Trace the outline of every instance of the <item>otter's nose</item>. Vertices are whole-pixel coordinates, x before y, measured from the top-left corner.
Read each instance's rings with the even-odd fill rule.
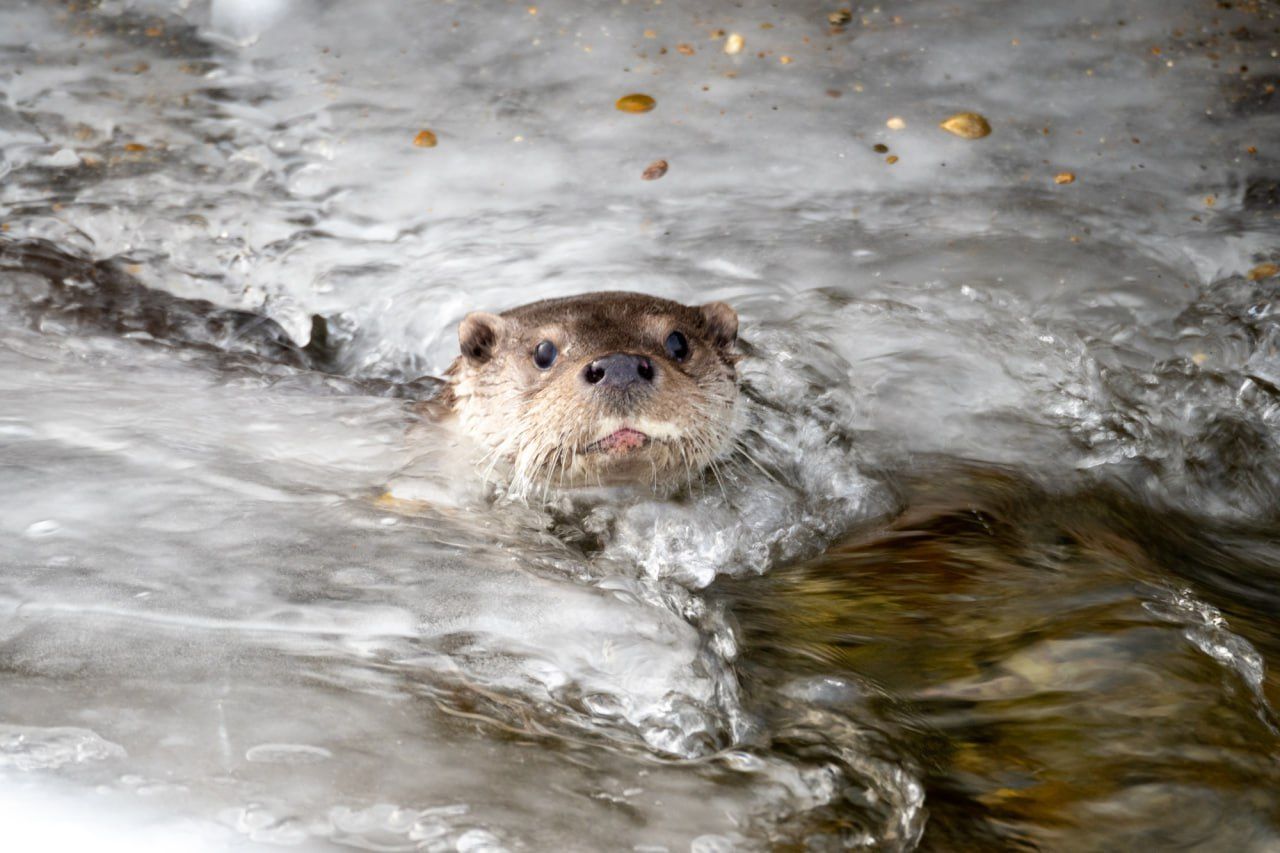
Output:
[[[585,369],[583,375],[587,383],[601,387],[618,388],[625,388],[642,383],[652,383],[655,373],[653,363],[646,357],[620,353],[614,353],[592,361]]]

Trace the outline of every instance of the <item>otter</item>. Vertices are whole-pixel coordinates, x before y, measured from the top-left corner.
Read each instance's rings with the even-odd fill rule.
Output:
[[[502,468],[517,494],[541,488],[642,484],[659,491],[690,483],[732,447],[738,392],[737,313],[723,301],[691,306],[638,293],[598,292],[535,302],[499,313],[472,312],[461,321],[458,331],[461,352],[445,373],[446,386],[438,402],[456,416],[458,425],[483,448],[486,474]]]

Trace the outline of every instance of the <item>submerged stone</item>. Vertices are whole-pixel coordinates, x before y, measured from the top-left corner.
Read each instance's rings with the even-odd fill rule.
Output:
[[[656,103],[655,99],[648,95],[635,93],[624,96],[618,99],[615,105],[616,109],[624,112],[637,113],[641,113],[651,111],[656,107]]]
[[[965,112],[956,114],[941,122],[939,126],[948,132],[966,139],[976,139],[988,136],[991,132],[991,127],[986,118],[980,114],[971,112]]]

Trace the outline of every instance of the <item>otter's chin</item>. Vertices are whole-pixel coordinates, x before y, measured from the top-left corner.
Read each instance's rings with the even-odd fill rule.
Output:
[[[658,485],[667,479],[666,464],[669,453],[665,442],[633,427],[622,427],[585,446],[578,457],[578,475],[575,485],[606,485],[641,484]]]
[[[620,454],[594,455],[583,467],[581,476],[570,486],[587,487],[599,485],[610,486],[632,485],[653,487],[661,485],[669,478],[660,476],[652,458],[645,451],[631,451]]]

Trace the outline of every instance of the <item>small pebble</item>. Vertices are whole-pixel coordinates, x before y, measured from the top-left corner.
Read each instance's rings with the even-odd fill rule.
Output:
[[[60,526],[56,521],[49,519],[33,522],[25,529],[25,535],[30,538],[42,538],[54,534],[60,530]]]
[[[986,118],[978,113],[965,112],[956,114],[941,122],[939,126],[950,133],[968,139],[976,139],[984,137],[991,133],[991,128]]]
[[[844,26],[851,22],[852,18],[851,9],[843,8],[828,14],[827,18],[830,24],[834,26]]]
[[[906,125],[905,120],[900,117],[890,117],[886,122],[886,126],[892,130],[900,130],[905,129]]]
[[[723,49],[726,54],[734,55],[738,54],[744,49],[745,43],[744,37],[740,34],[736,33],[732,33],[727,38]]]
[[[415,147],[426,148],[436,147],[438,143],[437,137],[432,131],[424,129],[418,132],[413,139],[413,144]]]
[[[637,113],[647,112],[653,110],[656,106],[656,100],[649,96],[644,94],[628,94],[618,99],[615,105],[617,109],[624,112]]]
[[[656,180],[664,176],[668,170],[668,163],[664,160],[656,160],[647,166],[642,174],[642,179],[649,181]]]
[[[81,160],[74,150],[67,148],[62,148],[53,154],[46,157],[39,161],[42,165],[58,168],[72,168],[80,165]]]
[[[877,153],[886,153],[890,150],[887,145],[880,143],[873,145],[873,150]]]
[[[898,156],[894,155],[891,155],[886,158],[886,164],[892,165],[898,162],[899,160]]]
[[[1280,267],[1277,263],[1267,262],[1258,265],[1251,269],[1246,277],[1251,281],[1259,281],[1268,278],[1274,277],[1280,274]]]
[[[249,748],[244,755],[249,762],[289,765],[300,765],[321,762],[332,758],[332,752],[321,747],[303,744],[277,743],[263,743]]]
[[[1054,176],[1054,183],[1059,185],[1066,184],[1070,184],[1075,182],[1076,178],[1075,173],[1063,171]]]

